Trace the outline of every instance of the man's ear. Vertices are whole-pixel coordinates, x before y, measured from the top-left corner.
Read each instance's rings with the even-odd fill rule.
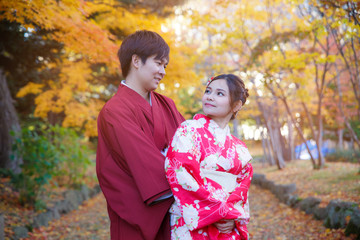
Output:
[[[141,62],[140,62],[141,60],[139,56],[135,54],[132,55],[131,63],[134,67],[134,68],[138,69],[140,66]]]
[[[239,100],[235,103],[235,105],[233,109],[234,114],[235,113],[239,111],[241,109],[242,105],[242,102],[243,101]]]

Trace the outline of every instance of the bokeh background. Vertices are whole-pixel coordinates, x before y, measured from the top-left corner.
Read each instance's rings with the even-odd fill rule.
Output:
[[[360,1],[332,0],[130,0],[0,0],[0,152],[1,198],[0,211],[5,217],[5,236],[14,237],[13,226],[28,225],[29,235],[36,239],[36,231],[47,232],[31,227],[31,216],[45,209],[65,191],[85,184],[91,187],[97,184],[94,169],[97,135],[96,118],[102,106],[116,91],[122,77],[116,53],[123,39],[134,31],[144,29],[158,32],[170,46],[170,62],[157,91],[172,98],[187,120],[201,111],[201,98],[205,84],[210,77],[223,73],[232,73],[242,77],[251,96],[234,121],[230,123],[233,134],[244,141],[252,152],[255,171],[278,183],[297,183],[297,194],[302,198],[319,196],[324,206],[335,198],[359,204],[360,186],[360,106]],[[345,238],[344,227],[337,231],[327,227],[313,232],[314,240],[322,237]],[[277,232],[271,233],[272,226],[265,235],[251,235],[259,239],[268,238],[295,239]],[[351,221],[348,216],[344,226]],[[260,195],[262,190],[255,189]]]

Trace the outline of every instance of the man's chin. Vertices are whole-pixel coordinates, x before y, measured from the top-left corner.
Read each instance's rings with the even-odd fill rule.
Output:
[[[153,91],[157,89],[159,84],[153,84],[149,87],[149,91]]]

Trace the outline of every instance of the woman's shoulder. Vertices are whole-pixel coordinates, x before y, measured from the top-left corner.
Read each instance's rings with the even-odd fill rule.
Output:
[[[201,118],[201,114],[197,114],[192,118],[194,119],[187,120],[183,122],[180,126],[180,127],[191,128],[197,129],[198,128],[202,128],[204,127],[206,123],[206,119],[202,117]]]
[[[232,139],[234,142],[234,143],[243,147],[247,148],[246,144],[244,143],[246,142],[244,142],[238,138],[233,135],[231,135]]]

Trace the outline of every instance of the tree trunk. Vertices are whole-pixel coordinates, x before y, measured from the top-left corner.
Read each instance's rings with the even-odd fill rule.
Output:
[[[291,160],[294,160],[295,158],[295,142],[293,126],[291,120],[291,119],[288,114],[287,122],[289,134],[288,138],[289,138],[288,142],[289,141],[288,145],[289,144]]]
[[[343,116],[343,120],[345,125],[348,129],[349,130],[352,142],[354,142],[354,140],[359,148],[360,148],[360,142],[355,132],[351,126],[347,117],[343,109],[342,98],[343,100],[343,94],[341,90],[341,85],[339,72],[336,64],[335,63],[335,67],[337,74],[337,82],[336,80],[338,92],[339,97],[338,106],[341,116]]]
[[[322,150],[323,142],[323,123],[322,118],[320,113],[318,127],[318,136],[316,142],[318,153],[318,166],[320,169],[324,167],[325,163],[325,159],[321,150]]]
[[[285,166],[285,162],[283,154],[283,146],[281,143],[281,137],[280,132],[278,128],[277,128],[273,130],[274,136],[273,134],[274,139],[273,143],[274,143],[273,147],[275,148],[276,156],[277,157],[276,160],[277,160],[276,163],[278,167],[278,169],[283,169]]]
[[[10,94],[5,75],[1,69],[0,70],[0,126],[0,168],[8,169],[18,174],[21,170],[19,165],[23,162],[21,157],[16,152],[12,152],[12,145],[15,139],[20,136],[21,132],[19,131],[21,130],[15,108],[13,104],[13,100]],[[11,135],[10,131],[14,131],[14,136]]]
[[[271,140],[268,132],[268,136],[265,139],[266,146],[267,150],[267,152],[269,155],[269,162],[272,167],[275,163],[275,161],[274,154],[271,154],[272,148]]]
[[[298,135],[301,139],[302,141],[305,145],[307,149],[310,156],[311,161],[313,165],[313,168],[316,169],[316,163],[314,158],[313,157],[309,147],[302,131],[300,127],[297,125],[295,120],[291,114],[293,114],[292,113],[288,104],[286,98],[283,98],[282,100],[284,104],[288,114],[290,117],[291,121],[295,127],[298,133]]]
[[[266,163],[264,162],[270,163],[271,159],[270,161],[270,158],[266,144],[266,143],[263,132],[262,130],[261,136],[261,140],[263,151],[263,162]]]
[[[344,130],[343,128],[339,128],[337,131],[338,135],[338,147],[337,147],[339,150],[343,150],[344,147],[342,146],[344,146],[343,141]]]
[[[263,129],[261,132],[261,139],[263,151],[263,163],[267,162],[268,163],[271,165],[272,165],[270,150],[267,145],[266,140],[267,136],[265,136],[264,131]],[[258,129],[261,125],[261,121],[259,116],[256,116],[255,118],[257,125]]]
[[[280,138],[279,133],[280,132],[278,128],[280,126],[273,121],[275,117],[273,116],[268,128],[271,141],[276,163],[279,169],[281,169],[285,167],[285,163],[284,161],[282,147]]]

